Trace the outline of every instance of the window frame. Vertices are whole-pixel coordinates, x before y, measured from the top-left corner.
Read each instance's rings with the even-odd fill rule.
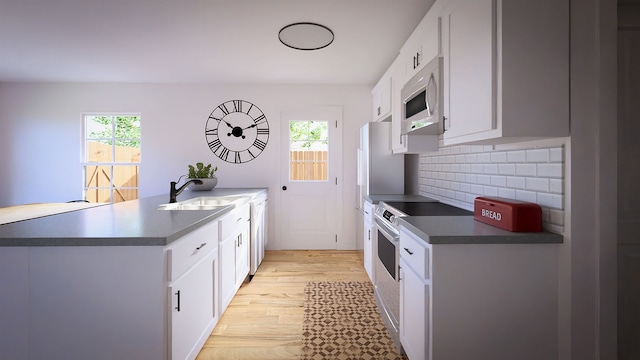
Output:
[[[115,197],[115,193],[119,190],[135,190],[135,198],[121,200],[123,201],[139,199],[139,170],[141,166],[142,150],[142,114],[137,112],[87,112],[81,114],[82,147],[81,156],[82,186],[83,199],[87,200],[87,193],[90,191],[109,191],[109,203],[114,203]],[[140,129],[140,138],[120,138],[116,136],[116,117],[137,117]],[[135,140],[140,142],[139,151],[140,153],[138,161],[121,162],[116,160],[116,150],[117,146],[116,141],[129,141]],[[111,138],[102,137],[89,138],[88,118],[101,116],[104,117],[111,117]],[[98,141],[110,141],[110,155],[111,161],[89,161],[89,148],[88,143],[93,140]],[[114,178],[115,168],[125,166],[136,166],[136,186],[117,186],[114,182]],[[109,182],[108,186],[88,186],[87,181],[88,167],[109,167]]]

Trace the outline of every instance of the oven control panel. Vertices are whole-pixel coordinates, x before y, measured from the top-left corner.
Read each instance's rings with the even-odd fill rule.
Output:
[[[395,215],[389,211],[388,210],[384,210],[382,213],[382,217],[386,220],[391,223],[394,223],[395,219]]]

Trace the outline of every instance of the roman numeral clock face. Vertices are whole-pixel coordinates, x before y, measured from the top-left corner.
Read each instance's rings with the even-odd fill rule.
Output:
[[[259,156],[266,147],[269,136],[269,127],[266,117],[258,107],[248,101],[240,100],[230,100],[219,105],[212,111],[207,121],[205,132],[206,139],[209,147],[214,154],[222,160],[231,163],[244,163],[252,160]]]

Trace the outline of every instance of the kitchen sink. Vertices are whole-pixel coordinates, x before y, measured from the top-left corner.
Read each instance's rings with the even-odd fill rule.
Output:
[[[243,196],[219,196],[217,197],[200,197],[174,203],[161,204],[158,208],[160,210],[214,210],[220,207],[231,205],[240,205],[246,202],[247,197]]]

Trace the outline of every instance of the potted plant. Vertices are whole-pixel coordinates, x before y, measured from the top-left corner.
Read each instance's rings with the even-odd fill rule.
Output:
[[[204,190],[210,190],[214,188],[217,184],[217,178],[214,173],[218,170],[217,165],[214,169],[210,163],[206,166],[201,162],[199,162],[194,165],[188,165],[188,175],[187,173],[188,180],[195,179],[201,180],[203,184],[190,183],[187,187],[191,190],[197,191]]]

